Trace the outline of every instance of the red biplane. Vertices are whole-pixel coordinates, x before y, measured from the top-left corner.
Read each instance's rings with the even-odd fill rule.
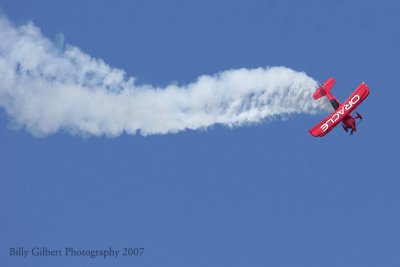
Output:
[[[358,105],[362,103],[369,94],[369,88],[365,83],[361,83],[358,87],[348,99],[342,104],[330,93],[330,91],[336,81],[332,78],[330,78],[321,86],[317,89],[313,95],[313,98],[316,100],[326,95],[328,98],[335,111],[308,131],[315,137],[321,137],[325,135],[333,129],[337,125],[341,123],[344,130],[347,132],[351,130],[350,134],[356,131],[356,119],[362,120],[362,116],[357,112],[355,117],[352,116],[351,113]]]

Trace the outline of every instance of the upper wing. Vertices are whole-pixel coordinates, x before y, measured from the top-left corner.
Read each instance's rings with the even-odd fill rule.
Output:
[[[369,94],[369,90],[368,86],[364,83],[359,85],[359,86],[347,100],[342,104],[332,113],[319,123],[309,130],[312,135],[316,137],[321,137],[325,135],[330,131],[355,109],[358,105],[362,103]]]

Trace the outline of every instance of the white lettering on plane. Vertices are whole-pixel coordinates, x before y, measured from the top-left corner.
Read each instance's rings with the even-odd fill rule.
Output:
[[[329,125],[330,123],[333,124],[340,119],[341,115],[343,115],[345,110],[347,111],[357,103],[362,98],[357,94],[351,98],[347,104],[342,105],[342,107],[335,112],[325,123],[321,126],[320,127],[323,133],[329,129]]]

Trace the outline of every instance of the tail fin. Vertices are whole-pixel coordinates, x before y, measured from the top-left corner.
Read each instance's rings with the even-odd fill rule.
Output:
[[[330,91],[335,83],[335,82],[334,78],[330,78],[326,81],[325,81],[323,85],[321,86],[314,92],[313,97],[316,100],[326,95],[327,92],[331,92]]]

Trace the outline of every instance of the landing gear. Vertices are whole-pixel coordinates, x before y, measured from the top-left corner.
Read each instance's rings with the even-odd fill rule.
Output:
[[[343,128],[346,132],[348,132],[348,128],[343,124],[341,124]]]

